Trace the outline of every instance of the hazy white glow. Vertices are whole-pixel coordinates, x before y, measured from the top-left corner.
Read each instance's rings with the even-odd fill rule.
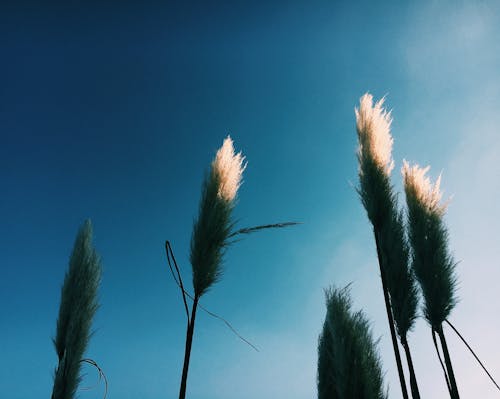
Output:
[[[224,141],[222,147],[217,152],[214,160],[212,163],[212,169],[215,174],[219,176],[220,182],[218,193],[220,197],[229,202],[233,201],[242,182],[242,174],[246,167],[245,157],[243,156],[241,152],[235,154],[232,140],[229,135]]]
[[[391,153],[392,153],[393,139],[390,132],[390,128],[392,121],[391,112],[383,108],[385,98],[381,99],[373,105],[373,98],[371,94],[367,93],[360,98],[360,109],[355,108],[356,121],[359,143],[358,153],[361,154],[366,150],[377,164],[385,170],[387,174],[390,174],[394,166],[394,162]]]
[[[442,196],[442,192],[440,191],[441,175],[439,176],[434,185],[426,174],[430,169],[430,166],[422,168],[417,164],[410,166],[406,160],[403,160],[403,166],[401,170],[404,180],[405,189],[407,193],[415,196],[420,203],[424,204],[429,211],[441,214],[445,212],[447,204],[440,204]]]

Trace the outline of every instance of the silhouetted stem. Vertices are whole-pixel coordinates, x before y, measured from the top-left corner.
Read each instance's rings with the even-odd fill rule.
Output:
[[[186,291],[185,291],[179,267],[178,267],[170,242],[167,240],[165,244],[166,251],[168,264],[174,280],[181,290],[182,295],[188,322],[189,323],[190,316],[186,296]],[[177,275],[177,278],[175,274],[170,261],[171,256]]]
[[[454,326],[453,324],[446,319],[446,322],[453,330],[459,337],[470,351],[481,366],[495,386],[496,386],[499,391],[500,387],[488,371],[484,365],[465,339]]]
[[[408,399],[408,395],[399,349],[396,336],[393,317],[391,309],[389,296],[386,282],[385,271],[383,267],[383,262],[382,255],[379,243],[379,238],[377,233],[374,229],[377,252],[382,283],[385,303],[386,309],[392,340],[398,371],[402,392],[404,399]]]
[[[439,349],[436,338],[436,332],[432,327],[432,337],[436,352],[443,371],[448,390],[451,396],[451,389],[447,373],[439,351]]]
[[[179,399],[185,399],[186,389],[190,357],[193,337],[195,321],[197,307],[199,298],[195,296],[193,303],[191,314],[191,318],[189,322],[187,327],[186,340],[185,353],[183,369],[180,388]]]
[[[457,386],[452,365],[445,337],[442,327],[443,326],[439,326],[437,330],[436,330],[440,338],[441,344],[443,351],[444,358],[446,366],[451,389],[450,393],[452,399],[459,399],[459,395]]]
[[[413,399],[420,399],[420,396],[418,387],[415,374],[414,368],[410,351],[408,343],[406,338],[403,338],[401,341],[403,347],[405,351],[406,356],[409,370],[410,378],[410,384],[412,396]]]
[[[182,292],[184,305],[185,307],[187,317],[187,321],[189,324],[190,316],[186,298],[191,298],[189,299],[194,300],[194,296],[184,289],[184,287],[180,270],[176,262],[170,242],[167,240],[165,245],[166,249],[168,263],[171,274],[175,282]],[[197,306],[198,306],[209,315],[221,321],[241,340],[258,352],[259,350],[257,347],[241,335],[227,320],[204,307],[199,301]],[[175,267],[175,273],[170,260],[171,256],[173,263]]]

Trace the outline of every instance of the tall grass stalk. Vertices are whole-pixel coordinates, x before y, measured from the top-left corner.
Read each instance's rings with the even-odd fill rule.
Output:
[[[241,184],[242,174],[246,166],[242,153],[235,154],[232,139],[228,136],[221,147],[217,152],[209,173],[206,177],[203,185],[198,217],[195,221],[192,234],[190,259],[192,267],[194,295],[191,311],[187,321],[185,354],[179,394],[179,399],[184,399],[186,394],[186,388],[197,309],[199,300],[221,277],[224,252],[229,244],[234,225],[232,218],[232,213],[237,192]]]
[[[373,96],[366,94],[360,99],[360,108],[356,110],[356,123],[359,145],[357,155],[359,163],[359,185],[358,192],[372,224],[376,245],[385,304],[403,397],[408,398],[407,389],[396,334],[396,329],[406,354],[410,377],[410,385],[413,399],[419,399],[419,392],[407,337],[415,322],[418,299],[415,281],[409,265],[409,249],[406,239],[402,213],[399,209],[396,196],[390,182],[390,175],[394,165],[392,154],[393,139],[390,132],[391,116],[383,107],[384,98],[373,105]]]
[[[92,320],[98,307],[97,293],[101,277],[101,262],[92,244],[92,227],[90,221],[86,221],[80,229],[76,238],[61,293],[61,299],[55,337],[53,341],[58,358],[58,365],[55,372],[52,399],[74,399],[77,387],[81,380],[80,371],[84,353],[87,347],[90,337]]]
[[[438,334],[442,347],[450,390],[451,399],[459,399],[459,393],[445,336],[442,325],[457,303],[456,290],[455,264],[448,248],[448,233],[443,220],[447,205],[441,203],[440,176],[434,185],[426,175],[430,167],[422,168],[417,165],[411,166],[405,161],[402,170],[408,210],[408,222],[409,238],[412,250],[412,266],[421,288],[424,301],[424,316],[434,332]]]

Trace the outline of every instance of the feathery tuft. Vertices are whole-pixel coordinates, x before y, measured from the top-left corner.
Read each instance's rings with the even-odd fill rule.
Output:
[[[326,290],[326,300],[327,312],[318,345],[318,371],[317,378],[319,399],[380,399],[387,398],[383,385],[383,376],[381,360],[377,352],[376,341],[373,340],[369,323],[362,311],[353,312],[348,288]]]
[[[440,190],[441,178],[440,174],[433,186],[430,179],[426,175],[430,168],[429,166],[422,168],[417,164],[410,166],[406,160],[403,160],[402,174],[404,179],[405,189],[420,203],[427,208],[429,212],[434,212],[441,215],[445,213],[447,207],[447,203],[441,204],[442,194]]]
[[[214,160],[212,163],[212,172],[217,175],[219,180],[219,184],[218,195],[228,202],[233,201],[242,182],[242,175],[246,167],[245,157],[243,156],[241,152],[235,154],[232,140],[229,135],[224,141],[222,146],[217,152]]]
[[[389,176],[394,166],[394,162],[392,158],[392,153],[393,139],[390,132],[390,127],[392,122],[391,113],[383,108],[385,98],[381,99],[373,105],[373,98],[371,94],[367,93],[360,98],[360,109],[355,108],[357,132],[359,141],[358,156],[371,158]]]
[[[90,331],[92,320],[98,307],[97,292],[101,277],[101,264],[100,259],[92,244],[92,228],[91,223],[88,219],[80,229],[76,238],[62,289],[61,299],[55,340],[53,340],[58,357],[59,363],[55,373],[52,399],[73,399],[81,378],[80,375],[81,361],[88,344],[91,335]]]
[[[232,139],[228,136],[224,141],[222,146],[217,152],[212,164],[210,173],[206,176],[203,186],[198,218],[195,222],[191,242],[191,253],[190,257],[193,273],[193,284],[195,292],[195,296],[200,297],[221,277],[223,256],[234,226],[232,219],[232,211],[234,207],[234,200],[242,180],[242,174],[245,168],[244,157],[241,153],[235,154]]]
[[[446,209],[446,205],[441,204],[440,179],[433,185],[426,175],[429,168],[421,168],[417,165],[410,167],[406,161],[402,169],[408,210],[408,233],[412,251],[412,264],[415,275],[420,285],[424,302],[424,317],[433,328],[438,329],[451,312],[457,301],[455,292],[456,288],[455,264],[448,248],[448,232],[444,223],[443,218]]]
[[[390,181],[390,172],[394,164],[391,153],[393,144],[393,140],[390,131],[391,120],[390,113],[383,109],[384,99],[379,100],[373,107],[373,100],[371,94],[365,94],[360,101],[360,109],[356,111],[357,128],[359,145],[358,150],[359,172],[360,185],[358,191],[379,242],[381,270],[384,272],[391,301],[392,310],[399,337],[406,340],[406,334],[413,326],[417,316],[418,294],[414,277],[409,265],[409,247],[405,236],[404,221],[398,203],[396,195]]]
[[[360,184],[358,191],[369,218],[376,230],[380,229],[385,220],[391,216],[387,203],[391,201],[392,191],[390,180],[390,173],[394,164],[391,153],[393,141],[390,131],[391,118],[389,113],[382,108],[384,99],[380,100],[373,107],[371,94],[365,94],[360,100],[360,108],[355,110],[356,116],[358,140],[357,156],[359,164],[359,178]]]

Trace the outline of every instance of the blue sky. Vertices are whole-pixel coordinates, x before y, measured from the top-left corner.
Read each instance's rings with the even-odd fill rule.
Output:
[[[109,380],[109,398],[176,398],[184,350],[185,322],[181,298],[169,274],[163,244],[170,239],[186,280],[190,282],[189,243],[203,176],[227,133],[249,160],[235,213],[240,227],[296,219],[302,226],[250,235],[227,251],[224,279],[203,298],[203,305],[223,316],[260,349],[257,353],[237,339],[223,324],[200,312],[197,322],[187,393],[191,398],[300,398],[316,396],[316,344],[325,314],[323,288],[351,283],[355,308],[363,308],[373,323],[374,336],[378,337],[391,399],[400,397],[370,226],[353,187],[357,180],[354,106],[366,90],[378,98],[385,95],[394,117],[394,184],[400,191],[402,158],[432,166],[433,179],[442,171],[445,196],[452,196],[447,217],[451,246],[458,264],[460,302],[451,317],[496,376],[500,375],[499,322],[491,317],[499,312],[499,231],[494,222],[500,218],[497,200],[500,194],[500,77],[500,8],[497,2],[384,2],[271,2],[235,2],[213,5],[130,4],[84,5],[79,3],[1,6],[0,27],[2,54],[0,100],[0,179],[1,185],[0,278],[0,385],[7,398],[20,399],[49,396],[57,359],[52,345],[62,283],[76,231],[86,217],[94,222],[95,244],[103,260],[104,271],[94,335],[87,353],[102,366]],[[446,397],[445,386],[426,323],[421,319],[409,337],[422,396],[431,399]],[[449,333],[449,344],[462,397],[494,398],[496,393],[462,345]],[[81,398],[99,397],[99,390],[79,393]],[[91,369],[83,385],[95,383]]]

